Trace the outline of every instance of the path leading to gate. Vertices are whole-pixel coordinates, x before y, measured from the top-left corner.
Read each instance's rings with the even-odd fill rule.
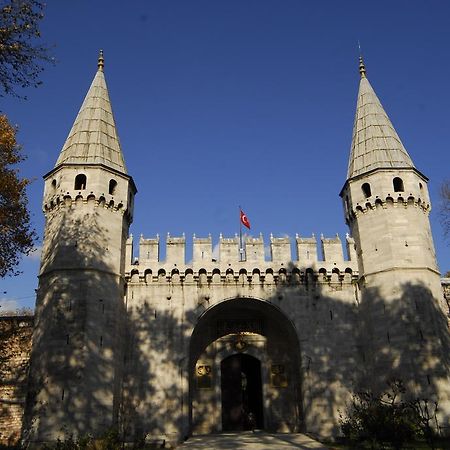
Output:
[[[292,449],[315,450],[329,450],[329,448],[303,434],[271,434],[260,432],[242,432],[240,433],[225,433],[191,437],[187,441],[177,448],[181,450],[241,450],[283,450]]]

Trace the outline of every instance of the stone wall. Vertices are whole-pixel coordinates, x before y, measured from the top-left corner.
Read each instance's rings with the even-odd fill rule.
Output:
[[[450,277],[446,277],[441,280],[444,294],[444,298],[445,302],[444,306],[447,318],[448,325],[449,331],[450,329]]]
[[[13,445],[19,440],[21,431],[23,411],[25,402],[28,370],[33,328],[33,316],[8,316],[4,317],[0,317],[0,444],[7,445]]]

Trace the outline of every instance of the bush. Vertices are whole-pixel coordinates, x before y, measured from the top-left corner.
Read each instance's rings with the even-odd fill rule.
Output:
[[[402,399],[405,390],[401,381],[396,380],[388,383],[388,389],[379,395],[369,392],[361,392],[354,395],[345,417],[341,415],[340,423],[342,432],[348,444],[355,448],[383,449],[389,446],[397,450],[402,448],[405,442],[425,439],[433,446],[433,433],[430,423],[433,417],[429,410],[427,401],[419,399],[408,401]],[[434,404],[435,411],[438,404]]]
[[[81,436],[75,439],[72,434],[63,440],[58,439],[56,443],[44,446],[42,450],[121,450],[122,445],[118,431],[115,429],[110,429],[99,438],[94,439],[93,437],[89,435]]]

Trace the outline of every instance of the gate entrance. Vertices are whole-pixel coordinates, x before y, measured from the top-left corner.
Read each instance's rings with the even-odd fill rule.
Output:
[[[254,429],[262,429],[272,432],[295,432],[301,428],[301,382],[300,369],[301,365],[300,350],[297,333],[289,319],[280,309],[265,301],[247,298],[236,298],[223,301],[209,308],[198,320],[191,337],[189,361],[190,380],[190,415],[193,434],[204,434],[231,431],[237,432]]]
[[[235,354],[224,359],[221,363],[221,381],[222,403],[222,431],[239,431],[263,428],[263,410],[262,393],[261,370],[261,364],[258,359],[246,354]]]

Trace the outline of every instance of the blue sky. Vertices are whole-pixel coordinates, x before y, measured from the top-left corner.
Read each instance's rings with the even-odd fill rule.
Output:
[[[33,223],[41,238],[44,220],[41,211],[42,177],[54,164],[94,75],[99,48],[105,50],[105,71],[126,164],[138,187],[132,234],[149,236],[186,233],[189,246],[194,232],[198,236],[212,235],[215,244],[220,232],[229,237],[239,230],[237,205],[242,205],[252,224],[252,235],[263,234],[267,244],[271,232],[277,236],[345,235],[346,231],[339,192],[345,181],[359,78],[357,40],[361,42],[369,79],[418,169],[430,178],[429,187],[434,207],[430,217],[441,271],[450,270],[450,251],[438,219],[439,185],[450,176],[449,135],[450,26],[450,2],[443,0],[352,1],[248,0],[175,0],[145,1],[79,0],[75,2],[48,0],[42,35],[58,62],[43,71],[41,88],[27,90],[28,101],[2,97],[0,107],[20,129],[18,138],[28,159],[21,167],[22,175],[35,179],[28,192]],[[38,253],[23,259],[21,276],[0,280],[0,295],[4,305],[32,306],[37,285]]]

